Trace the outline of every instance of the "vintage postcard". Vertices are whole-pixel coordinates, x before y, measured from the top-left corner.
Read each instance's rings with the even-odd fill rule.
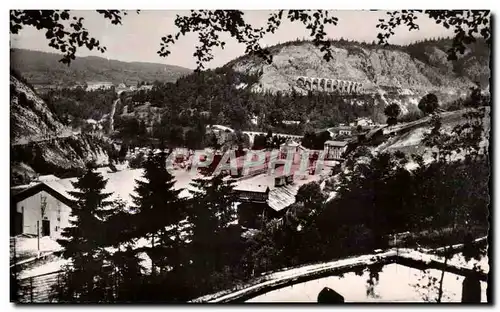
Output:
[[[492,303],[489,253],[491,174],[490,166],[492,13],[487,10],[281,10],[10,10],[10,277],[11,303],[330,303],[365,302]]]

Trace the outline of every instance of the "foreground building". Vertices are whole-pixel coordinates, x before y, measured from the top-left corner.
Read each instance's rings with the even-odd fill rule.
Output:
[[[63,228],[69,226],[69,217],[73,203],[61,190],[67,188],[63,185],[70,181],[61,180],[57,181],[47,181],[28,186],[11,188],[11,235],[29,234],[32,235],[49,236],[56,239],[60,237]]]
[[[23,234],[28,235],[33,235],[48,236],[54,239],[60,238],[62,232],[64,228],[70,225],[69,221],[71,210],[74,206],[73,198],[69,193],[75,190],[72,183],[78,179],[76,178],[61,179],[51,175],[38,178],[38,180],[27,185],[17,186],[11,188],[11,236]],[[95,170],[101,173],[108,182],[104,191],[113,193],[109,200],[121,199],[131,203],[130,196],[134,189],[135,183],[135,179],[140,179],[142,175],[142,170],[129,170],[110,173],[108,168]]]

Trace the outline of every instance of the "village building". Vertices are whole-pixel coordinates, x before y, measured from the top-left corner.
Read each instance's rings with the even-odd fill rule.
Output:
[[[152,90],[153,86],[154,85],[143,85],[139,87],[138,90],[148,91]]]
[[[60,237],[63,228],[69,226],[69,215],[73,204],[69,197],[62,191],[67,187],[62,184],[70,181],[59,181],[55,180],[31,184],[31,185],[15,187],[11,188],[11,212],[13,224],[11,224],[11,235],[27,234],[45,236],[49,236],[55,239]]]
[[[279,158],[282,159],[287,159],[288,156],[291,159],[293,164],[299,164],[301,161],[302,157],[306,157],[306,156],[309,151],[308,149],[303,146],[299,143],[292,140],[288,140],[287,142],[281,144],[280,147],[280,151]]]
[[[75,190],[72,183],[77,181],[76,177],[61,179],[51,175],[39,177],[38,180],[26,185],[12,187],[10,191],[11,195],[11,223],[11,235],[14,236],[23,234],[32,235],[48,236],[54,239],[60,238],[64,228],[69,226],[70,215],[75,199],[70,193]],[[143,169],[124,170],[114,172],[108,167],[94,169],[108,181],[103,193],[111,193],[108,201],[123,200],[129,207],[133,205],[132,197],[136,184],[136,180],[143,180]],[[174,170],[173,174],[175,179],[174,189],[181,190],[180,197],[185,198],[192,196],[189,191],[192,187],[189,183],[194,179],[202,176],[192,174],[185,170]]]
[[[49,236],[54,239],[60,238],[63,228],[69,226],[69,216],[74,203],[75,198],[71,196],[70,192],[74,191],[73,182],[77,182],[77,178],[71,178],[61,179],[48,176],[47,178],[39,179],[27,185],[11,187],[11,212],[14,217],[13,220],[11,235],[27,234],[36,235],[40,232],[40,236]],[[135,180],[142,178],[142,169],[113,172],[107,167],[95,170],[102,174],[108,181],[104,192],[113,194],[108,200],[122,199],[132,205],[130,195],[134,192]]]
[[[110,89],[114,86],[112,82],[87,82],[87,86],[86,91],[92,91],[100,89]]]
[[[375,124],[370,118],[364,117],[360,117],[355,120],[355,121],[350,123],[349,125],[352,127],[357,127],[359,126],[364,127],[371,127],[375,125]]]
[[[237,197],[235,204],[238,208],[239,222],[242,226],[250,227],[256,227],[259,220],[265,220],[282,217],[288,207],[295,202],[295,196],[300,186],[313,181],[318,181],[328,168],[324,168],[321,172],[315,173],[306,168],[305,172],[300,171],[300,163],[295,163],[290,167],[279,164],[269,170],[269,156],[261,166],[252,167],[246,175],[241,175],[244,165],[244,156],[240,156],[236,162],[238,167],[238,175],[231,178],[236,178],[234,190]],[[73,184],[78,178],[71,178],[61,179],[53,175],[46,175],[27,185],[11,187],[11,196],[12,230],[11,235],[29,234],[33,235],[48,236],[54,239],[60,238],[64,228],[69,226],[70,214],[75,201],[70,192],[75,191]],[[143,179],[143,169],[116,171],[112,170],[108,167],[96,169],[107,181],[104,193],[113,193],[108,200],[120,199],[129,205],[133,205],[131,196],[134,192],[136,181]],[[175,169],[173,173],[175,181],[174,189],[182,190],[179,196],[187,198],[191,196],[192,179],[204,177],[189,170]],[[192,158],[191,152],[178,150],[175,154],[187,155]],[[284,171],[287,167],[291,171]]]
[[[103,128],[102,123],[93,119],[89,119],[85,120],[85,125],[84,129],[90,131],[95,131],[102,130]]]
[[[327,129],[335,136],[351,136],[353,132],[353,127],[347,126],[343,126],[343,125],[341,126],[334,127]]]
[[[120,83],[116,88],[115,90],[117,94],[121,94],[123,92],[130,91],[130,88],[125,85],[124,83]]]
[[[283,217],[289,207],[295,202],[295,198],[300,186],[315,181],[320,181],[322,176],[327,176],[332,168],[326,167],[315,174],[311,174],[311,170],[306,169],[304,173],[300,171],[300,165],[292,165],[289,171],[285,170],[285,165],[280,165],[275,169],[261,174],[245,176],[237,180],[235,184],[234,191],[238,202],[237,207],[239,224],[249,228],[258,228],[261,223],[273,219],[279,219]]]
[[[254,125],[258,125],[258,120],[259,120],[258,116],[253,115],[250,120],[250,122]]]
[[[368,127],[374,126],[376,124],[369,118],[358,118],[356,121],[357,126]]]
[[[302,121],[292,120],[284,120],[281,122],[285,125],[299,125],[301,122]]]
[[[341,160],[343,155],[347,149],[347,147],[349,142],[345,141],[337,141],[329,140],[324,143],[325,156],[325,160]]]

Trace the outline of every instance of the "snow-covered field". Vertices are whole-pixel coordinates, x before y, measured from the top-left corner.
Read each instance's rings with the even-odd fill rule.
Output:
[[[29,277],[33,277],[45,274],[52,273],[56,272],[62,269],[63,266],[69,263],[69,260],[63,259],[58,259],[58,260],[42,264],[42,265],[29,269],[20,272],[18,278],[20,279],[24,279]]]
[[[32,257],[36,257],[39,253],[43,254],[60,250],[61,246],[53,239],[49,237],[40,237],[40,250],[38,250],[38,239],[35,237],[25,237],[20,236],[16,237],[12,237],[11,240],[11,251],[10,249],[11,263],[14,258],[14,252],[16,258],[18,262],[22,260],[28,259]]]
[[[317,302],[317,296],[324,287],[328,287],[343,295],[346,302],[435,302],[437,297],[441,270],[429,269],[424,271],[393,263],[385,266],[379,274],[379,279],[374,284],[372,291],[370,291],[368,282],[370,273],[366,271],[360,276],[353,272],[347,273],[342,276],[331,276],[302,283],[275,290],[253,298],[245,302]],[[442,302],[461,302],[462,284],[464,277],[450,273],[445,273],[443,283],[443,295]],[[482,302],[486,302],[486,283],[481,281],[482,295]],[[438,278],[435,287],[426,287],[431,278]]]

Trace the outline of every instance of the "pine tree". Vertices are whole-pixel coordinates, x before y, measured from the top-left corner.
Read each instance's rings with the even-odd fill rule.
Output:
[[[157,265],[161,272],[167,271],[169,267],[174,269],[180,266],[179,249],[181,247],[180,236],[181,229],[179,224],[184,218],[184,201],[178,198],[181,190],[175,190],[174,187],[175,182],[174,178],[166,169],[166,154],[162,152],[157,155],[150,154],[150,155],[144,166],[144,180],[136,180],[135,195],[131,195],[135,205],[134,209],[136,213],[135,216],[137,227],[136,238],[146,237],[151,240],[151,245],[143,247],[142,250],[146,252],[151,259],[152,263],[152,273],[155,274]]]
[[[105,200],[112,194],[103,192],[107,182],[99,173],[95,173],[90,169],[72,185],[77,190],[69,193],[75,198],[73,210],[71,210],[70,227],[65,228],[62,234],[63,238],[57,241],[64,248],[60,254],[66,259],[70,259],[70,264],[64,268],[63,286],[57,294],[59,301],[102,302],[112,300],[112,295],[109,291],[110,279],[109,253],[105,249],[106,245],[105,224],[106,219],[113,213],[113,209],[105,209],[112,203]]]
[[[192,195],[189,207],[188,220],[191,225],[191,240],[190,247],[195,276],[201,281],[216,272],[221,272],[234,256],[235,249],[234,239],[236,235],[239,239],[240,233],[231,230],[231,225],[236,219],[236,212],[233,206],[235,199],[234,195],[232,191],[233,187],[232,180],[224,181],[222,174],[211,178],[195,179],[191,184],[194,189],[189,191]]]
[[[142,273],[143,268],[141,264],[141,260],[138,256],[138,250],[136,247],[136,240],[134,236],[136,233],[136,228],[134,215],[130,213],[124,201],[119,200],[114,202],[115,206],[116,214],[109,218],[107,222],[107,231],[106,235],[108,243],[113,246],[117,250],[111,255],[110,260],[113,264],[114,274],[114,280],[116,287],[116,291],[115,296],[117,301],[121,302],[126,301],[133,301],[138,299],[138,290],[140,289],[143,276]]]

